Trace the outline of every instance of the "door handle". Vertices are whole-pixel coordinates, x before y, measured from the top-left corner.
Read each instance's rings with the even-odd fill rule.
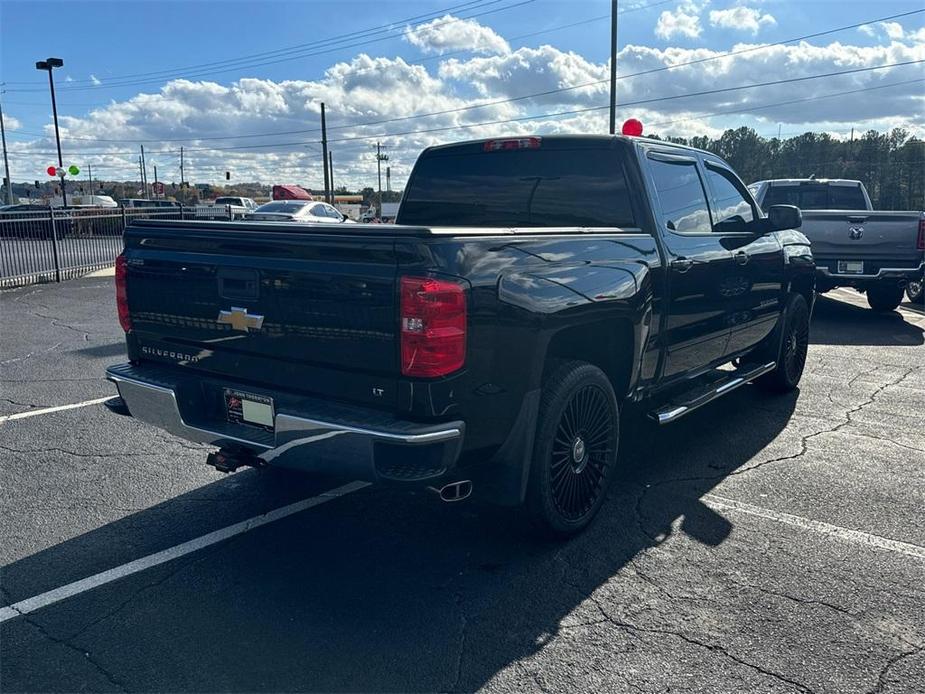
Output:
[[[684,273],[690,270],[694,262],[692,259],[681,256],[674,259],[670,262],[670,267],[674,270],[680,273]]]
[[[744,251],[740,251],[733,255],[736,263],[736,264],[741,265],[746,265],[749,261],[749,255]]]

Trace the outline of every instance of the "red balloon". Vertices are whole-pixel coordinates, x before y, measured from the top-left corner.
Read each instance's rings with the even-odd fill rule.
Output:
[[[57,174],[57,170],[55,166],[49,166],[46,170],[47,174],[50,176],[56,176]]]
[[[641,136],[643,132],[643,124],[638,119],[630,118],[623,123],[622,130],[622,134],[629,136]]]

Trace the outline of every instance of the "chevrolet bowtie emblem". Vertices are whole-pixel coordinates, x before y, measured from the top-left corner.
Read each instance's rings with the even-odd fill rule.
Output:
[[[217,320],[218,323],[230,325],[233,330],[248,332],[251,330],[260,330],[265,316],[253,314],[248,314],[247,308],[233,307],[229,310],[220,310]]]

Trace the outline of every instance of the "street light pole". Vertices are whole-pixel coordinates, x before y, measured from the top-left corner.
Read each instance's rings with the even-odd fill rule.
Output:
[[[53,74],[53,69],[57,67],[63,67],[63,60],[59,58],[48,58],[47,60],[36,62],[36,69],[43,70],[48,72],[50,90],[56,139],[58,159],[58,167],[62,172],[60,176],[61,180],[62,197],[64,207],[67,207],[67,199],[65,181],[65,177],[63,171],[63,161],[58,121],[56,105],[56,101]]]

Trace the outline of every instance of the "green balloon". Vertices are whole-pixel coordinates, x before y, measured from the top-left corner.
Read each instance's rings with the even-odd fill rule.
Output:
[[[75,176],[79,174],[80,170],[76,165],[72,165],[68,167],[68,173],[71,175],[75,175]]]

